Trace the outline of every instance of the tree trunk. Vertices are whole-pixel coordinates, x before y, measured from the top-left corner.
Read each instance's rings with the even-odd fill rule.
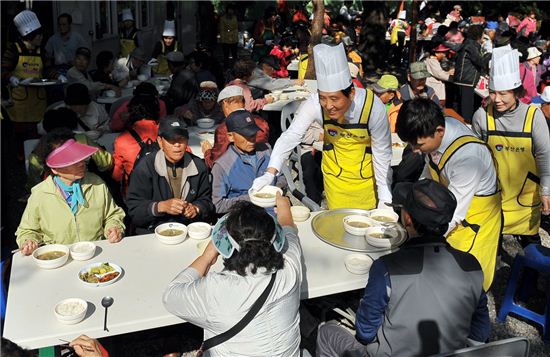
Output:
[[[409,64],[416,62],[417,35],[417,30],[416,25],[418,22],[418,8],[419,4],[418,1],[413,0],[412,5],[412,21],[410,33],[409,54]]]
[[[312,23],[312,33],[308,47],[308,64],[305,75],[304,79],[315,79],[315,67],[313,53],[313,47],[320,43],[324,24],[324,0],[312,0],[313,6],[314,17]]]
[[[361,29],[358,48],[363,58],[363,66],[368,71],[372,71],[379,69],[386,68],[388,64],[388,51],[389,43],[386,43],[385,37],[388,26],[386,19],[386,2],[378,1],[363,1],[363,14],[362,18],[363,22]]]

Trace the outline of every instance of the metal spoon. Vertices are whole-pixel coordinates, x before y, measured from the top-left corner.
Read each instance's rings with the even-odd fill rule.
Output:
[[[114,300],[112,297],[108,296],[104,297],[103,296],[101,303],[104,308],[105,308],[104,325],[104,331],[110,332],[109,331],[107,327],[107,309],[113,304]]]

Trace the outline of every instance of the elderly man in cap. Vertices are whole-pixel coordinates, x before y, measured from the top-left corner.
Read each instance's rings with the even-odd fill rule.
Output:
[[[122,22],[123,26],[122,30],[120,34],[120,58],[127,58],[133,51],[135,49],[139,47],[138,38],[138,34],[139,30],[135,26],[135,20],[131,8],[127,8],[122,10]]]
[[[267,143],[257,143],[257,133],[261,131],[260,127],[256,124],[253,114],[244,110],[237,110],[228,115],[225,121],[228,138],[230,145],[223,155],[215,161],[212,170],[212,199],[218,214],[224,214],[230,211],[236,202],[249,199],[248,191],[254,179],[263,174],[269,162],[271,149]],[[279,178],[277,186],[285,185],[284,178]],[[274,213],[271,208],[269,213]]]
[[[204,155],[204,159],[208,167],[212,168],[214,162],[226,152],[230,144],[227,134],[228,133],[225,119],[215,130],[215,140],[213,144],[208,141],[201,142],[201,148]],[[232,113],[236,111],[245,111],[245,102],[243,89],[235,85],[231,85],[224,88],[219,94],[217,100],[226,118]],[[263,144],[268,142],[269,134],[269,126],[267,122],[259,116],[253,114],[253,118],[256,124],[261,130],[257,132],[256,141],[257,144]]]
[[[426,63],[422,62],[415,62],[410,64],[407,78],[409,82],[400,87],[399,92],[400,92],[401,102],[411,100],[417,98],[427,98],[439,105],[439,99],[434,89],[426,84],[427,78],[431,77],[431,75],[427,68]]]
[[[184,122],[176,118],[161,120],[157,140],[161,150],[154,154],[148,155],[135,166],[130,180],[127,196],[127,205],[132,222],[136,225],[136,234],[145,234],[154,232],[156,226],[168,222],[176,222],[187,224],[196,221],[210,221],[215,210],[211,200],[211,189],[208,170],[203,161],[196,156],[186,151],[188,143],[189,135]]]
[[[440,107],[427,99],[414,99],[403,104],[399,113],[396,125],[397,133],[402,140],[410,144],[414,152],[425,154],[424,177],[430,177],[446,186],[456,197],[458,204],[446,235],[447,241],[453,248],[468,252],[477,258],[484,272],[484,288],[487,292],[493,282],[499,237],[502,225],[501,210],[501,197],[498,185],[495,165],[490,151],[482,140],[477,138],[472,131],[459,121],[452,118],[445,118]]]
[[[102,90],[114,90],[117,96],[121,96],[121,89],[116,85],[99,82],[93,80],[91,75],[88,73],[88,69],[91,55],[91,51],[85,47],[81,47],[76,50],[74,65],[67,72],[67,76],[69,83],[82,83],[88,88],[90,95],[94,98],[99,95]]]
[[[276,56],[268,55],[269,56],[262,57],[259,62],[257,67],[253,70],[251,78],[248,81],[247,85],[253,89],[264,91],[270,91],[283,89],[295,85],[302,85],[305,81],[301,79],[292,80],[287,78],[273,78],[272,75],[275,70],[279,70],[279,60]]]
[[[135,48],[131,53],[128,58],[125,57],[119,58],[115,64],[112,74],[113,80],[117,82],[127,79],[136,80],[134,79],[146,80],[151,77],[151,68],[147,63],[149,59],[142,48]]]
[[[354,88],[343,44],[332,47],[325,44],[314,46],[314,57],[318,88],[318,93],[313,94],[303,103],[289,128],[282,134],[275,144],[268,168],[264,175],[255,180],[252,188],[258,190],[272,183],[292,150],[301,143],[305,134],[314,121],[324,126],[323,144],[322,167],[327,204],[330,209],[343,208],[356,208],[369,209],[376,208],[379,202],[390,202],[391,169],[390,164],[392,155],[389,125],[384,105],[370,89]]]
[[[490,335],[490,324],[486,296],[482,288],[483,276],[479,263],[471,254],[454,249],[446,244],[444,235],[453,216],[457,203],[453,194],[442,185],[434,181],[426,179],[413,183],[398,183],[393,191],[392,206],[401,207],[401,222],[406,228],[409,239],[398,251],[384,256],[375,261],[370,268],[368,281],[356,315],[356,333],[354,337],[347,329],[333,323],[328,323],[320,327],[317,340],[317,356],[323,357],[348,355],[391,356],[399,357],[424,356],[448,352],[464,347],[468,339],[484,343]]]

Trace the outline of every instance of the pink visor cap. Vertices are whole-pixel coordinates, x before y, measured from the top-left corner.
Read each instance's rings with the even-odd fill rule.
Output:
[[[98,148],[97,148],[76,142],[74,139],[70,139],[50,153],[47,158],[46,161],[47,166],[51,168],[61,168],[69,166],[79,162],[89,157],[98,151]]]

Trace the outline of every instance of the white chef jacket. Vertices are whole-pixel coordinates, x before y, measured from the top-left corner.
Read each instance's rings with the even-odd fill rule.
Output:
[[[391,164],[392,154],[391,137],[386,108],[379,98],[375,95],[368,125],[372,142],[372,148],[374,172],[377,188],[378,200],[385,202],[391,202],[392,197],[390,188],[392,176]],[[305,134],[312,123],[316,121],[323,126],[323,115],[318,94],[314,92],[300,107],[291,125],[279,138],[274,146],[268,167],[273,167],[279,171],[294,148],[302,142]],[[365,89],[355,87],[355,94],[353,102],[345,115],[346,123],[354,124],[359,122],[366,94]]]

